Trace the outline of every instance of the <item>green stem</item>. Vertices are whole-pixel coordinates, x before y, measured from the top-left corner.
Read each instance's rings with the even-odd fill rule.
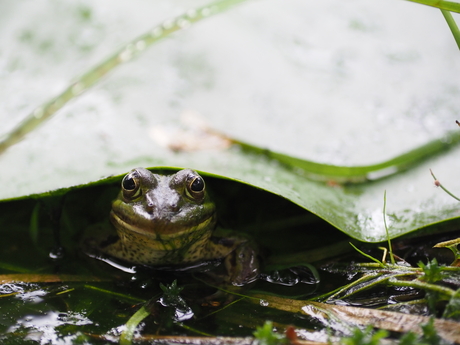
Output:
[[[362,286],[358,288],[352,289],[348,289],[352,291],[350,291],[340,297],[342,299],[348,298],[349,297],[355,294],[366,290],[383,283],[389,280],[394,279],[397,277],[406,277],[412,275],[411,271],[410,273],[404,272],[404,273],[400,273],[394,274],[393,273],[387,274],[383,274],[373,279]]]
[[[437,8],[444,10],[460,13],[460,4],[455,2],[439,0],[407,0],[409,1],[429,6]]]
[[[362,255],[375,262],[382,268],[386,267],[385,266],[384,263],[383,263],[377,259],[373,257],[372,256],[365,253],[356,247],[353,243],[349,242],[352,247]]]
[[[331,300],[342,294],[344,292],[350,289],[359,284],[366,282],[379,276],[379,273],[370,273],[372,274],[367,274],[346,285],[327,293],[316,297],[311,300],[316,301],[324,301]]]
[[[138,37],[126,45],[112,56],[87,72],[70,85],[59,95],[55,97],[48,102],[38,107],[15,128],[7,134],[0,142],[0,154],[13,145],[21,140],[29,133],[50,118],[69,101],[78,96],[98,82],[106,75],[122,63],[130,61],[134,57],[140,55],[145,49],[154,43],[170,35],[175,32],[188,27],[192,24],[208,17],[212,15],[220,13],[233,6],[246,0],[220,0],[200,8],[188,10],[185,14],[179,16],[173,19],[165,21],[145,34]]]
[[[424,304],[427,302],[423,299],[419,299],[415,300],[408,301],[392,304],[390,304],[382,306],[376,308],[377,310],[388,309],[392,309],[394,310],[401,306],[416,305],[420,304]]]
[[[206,333],[191,327],[182,323],[181,322],[180,327],[181,327],[187,330],[203,336],[212,337],[213,335],[209,333]]]
[[[431,169],[430,168],[430,172],[435,181],[436,186],[440,187],[443,190],[449,195],[453,198],[457,200],[458,201],[460,201],[460,198],[457,197],[444,187],[435,176]]]
[[[454,290],[439,285],[431,284],[415,280],[406,281],[402,281],[395,278],[392,278],[387,281],[391,285],[405,287],[419,288],[425,290],[436,292],[449,297],[450,298],[454,297],[455,292]]]
[[[130,295],[119,293],[104,289],[95,286],[89,285],[84,285],[84,289],[85,288],[97,291],[101,293],[110,295],[121,299],[124,300],[132,301],[137,303],[138,302],[145,302],[145,300],[130,296]]]
[[[448,11],[440,9],[453,35],[459,49],[460,49],[460,31],[455,21],[452,16],[452,14]]]
[[[383,215],[384,225],[386,232],[388,244],[390,255],[390,259],[392,264],[395,265],[395,262],[392,249],[391,241],[387,224],[386,219],[386,189],[384,192],[384,200]]]
[[[406,272],[413,274],[419,274],[421,271],[421,269],[417,267],[411,267],[401,266],[397,264],[391,265],[393,264],[385,264],[386,273],[387,272],[391,272],[391,270],[398,270],[404,272],[408,271]],[[374,268],[378,269],[382,266],[371,263],[357,263],[354,265],[358,267],[369,268]]]

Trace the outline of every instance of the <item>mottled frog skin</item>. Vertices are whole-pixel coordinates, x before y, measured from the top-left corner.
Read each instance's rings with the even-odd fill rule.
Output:
[[[222,259],[226,272],[225,282],[237,286],[244,285],[256,279],[259,271],[259,265],[256,251],[246,239],[237,237],[221,238],[212,235],[216,225],[216,209],[206,190],[204,179],[195,171],[186,169],[170,175],[155,174],[144,168],[135,168],[122,179],[120,195],[113,201],[110,220],[117,232],[116,241],[102,242],[99,247],[99,251],[129,263],[153,266],[193,265],[207,260]]]

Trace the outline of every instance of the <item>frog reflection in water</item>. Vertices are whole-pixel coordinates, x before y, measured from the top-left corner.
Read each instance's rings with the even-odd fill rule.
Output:
[[[215,206],[207,193],[203,178],[193,170],[185,169],[171,175],[163,175],[155,174],[144,168],[138,168],[133,170],[124,177],[121,184],[121,191],[112,204],[110,219],[116,230],[118,236],[115,241],[103,243],[99,246],[99,251],[130,263],[154,266],[192,266],[209,260],[222,259],[226,274],[221,279],[225,285],[242,286],[255,280],[259,272],[257,254],[247,239],[232,237],[227,238],[212,236],[217,223]]]

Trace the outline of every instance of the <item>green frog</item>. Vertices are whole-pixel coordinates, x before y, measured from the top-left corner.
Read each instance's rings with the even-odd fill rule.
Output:
[[[129,263],[163,267],[176,267],[193,266],[203,262],[221,259],[224,272],[223,282],[227,285],[242,286],[255,280],[259,272],[259,263],[256,250],[249,240],[238,236],[222,237],[214,235],[217,221],[215,204],[210,198],[207,192],[204,179],[195,171],[186,169],[170,175],[155,174],[144,168],[135,168],[122,179],[120,195],[113,201],[109,219],[116,230],[117,235],[114,239],[101,242],[98,246],[101,252]]]

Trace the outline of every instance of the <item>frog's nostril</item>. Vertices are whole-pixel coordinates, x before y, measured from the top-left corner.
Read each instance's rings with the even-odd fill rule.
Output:
[[[147,209],[148,213],[152,213],[154,209],[154,204],[153,202],[149,202],[148,204],[147,202]]]
[[[170,205],[170,207],[171,211],[176,212],[179,210],[179,205],[176,203],[174,203]]]

